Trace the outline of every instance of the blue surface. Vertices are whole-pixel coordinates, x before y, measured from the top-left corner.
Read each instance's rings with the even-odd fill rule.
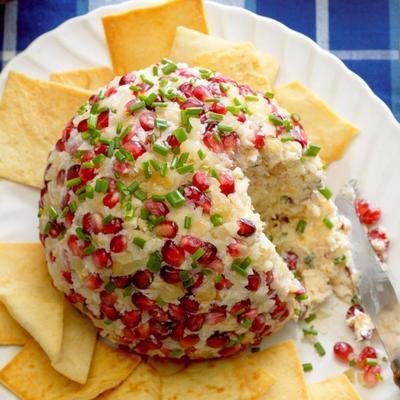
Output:
[[[221,3],[239,5],[258,13],[278,20],[291,28],[303,33],[338,55],[346,64],[351,69],[363,78],[380,98],[381,97],[392,110],[396,117],[400,121],[400,62],[399,58],[400,38],[400,0],[232,0],[215,0]],[[6,5],[0,5],[0,67],[4,66],[13,56],[24,49],[38,36],[72,17],[86,12],[101,5],[121,2],[121,0],[12,0]]]

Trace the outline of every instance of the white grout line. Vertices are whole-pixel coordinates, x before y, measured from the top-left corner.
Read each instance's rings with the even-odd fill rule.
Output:
[[[16,54],[17,42],[17,28],[18,6],[18,1],[16,0],[11,2],[10,2],[5,5],[4,21],[3,34],[4,34],[3,39],[2,66],[4,67],[7,62]]]
[[[399,50],[381,50],[378,49],[374,50],[331,50],[331,52],[341,59],[346,60],[399,60],[400,56],[399,54]]]
[[[316,14],[316,41],[321,47],[325,49],[329,49],[329,0],[315,0]]]

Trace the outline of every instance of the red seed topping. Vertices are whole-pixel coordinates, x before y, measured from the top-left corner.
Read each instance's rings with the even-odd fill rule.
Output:
[[[147,322],[138,326],[135,330],[135,334],[136,334],[138,338],[145,339],[149,337],[150,335],[150,324]]]
[[[83,251],[79,243],[79,240],[77,236],[75,235],[70,235],[68,239],[67,244],[71,252],[74,256],[82,257],[83,255]]]
[[[120,317],[119,313],[115,308],[114,306],[110,306],[103,304],[100,305],[100,310],[102,314],[104,314],[106,318],[112,321],[116,320]]]
[[[107,127],[108,127],[109,121],[109,110],[104,110],[106,111],[101,112],[98,116],[96,128],[99,130],[101,130]]]
[[[131,140],[123,144],[124,148],[129,152],[130,152],[135,160],[139,158],[140,156],[146,152],[146,150],[142,143],[138,142],[140,141]]]
[[[119,203],[120,197],[119,193],[115,191],[114,191],[106,194],[103,198],[103,204],[107,207],[111,209],[113,208]]]
[[[259,314],[253,321],[251,327],[250,326],[250,331],[257,333],[259,333],[263,331],[266,325],[265,315]]]
[[[77,128],[78,132],[84,132],[88,130],[88,124],[87,120],[83,120],[79,122]]]
[[[163,259],[167,264],[178,267],[182,264],[185,258],[185,255],[183,249],[175,244],[172,240],[167,240],[161,250],[162,255]]]
[[[82,182],[86,183],[91,180],[96,176],[96,172],[94,168],[81,168],[79,172],[79,176],[82,180]]]
[[[119,84],[120,86],[133,83],[134,81],[135,83],[136,78],[135,74],[134,74],[130,72],[122,76],[119,82]]]
[[[233,305],[230,311],[231,314],[235,316],[239,315],[245,311],[247,310],[250,305],[250,300],[241,300]]]
[[[356,310],[357,310],[362,313],[365,313],[365,311],[362,305],[358,304],[355,304],[348,308],[346,315],[346,319],[347,319],[351,318],[355,316]]]
[[[233,284],[229,279],[223,276],[221,280],[217,283],[215,283],[215,288],[218,290],[229,289]]]
[[[212,94],[208,88],[204,86],[200,85],[193,88],[192,92],[195,97],[199,100],[203,102],[208,99],[212,97],[213,97]]]
[[[218,179],[220,183],[220,188],[221,192],[227,196],[230,194],[235,192],[235,182],[231,174],[227,172],[220,172],[218,175]]]
[[[224,321],[226,318],[226,310],[221,311],[209,312],[206,316],[206,321],[207,323],[212,325],[217,324]]]
[[[201,207],[203,208],[203,212],[208,213],[210,213],[209,212],[211,208],[211,202],[210,198],[200,191],[197,187],[193,186],[185,186],[184,189],[184,196],[191,202],[196,206]]]
[[[153,309],[153,308],[157,307],[157,305],[156,301],[151,299],[145,295],[141,293],[134,293],[132,296],[132,301],[135,306],[142,310],[148,311]]]
[[[227,251],[230,256],[234,258],[239,257],[241,254],[241,246],[239,242],[235,241],[234,241],[227,246]]]
[[[84,281],[85,287],[91,290],[95,290],[100,288],[102,286],[103,282],[103,281],[98,274],[91,274],[84,278]]]
[[[170,266],[166,265],[162,267],[160,271],[160,275],[163,280],[168,283],[173,284],[181,282],[180,276],[179,274],[180,270]]]
[[[364,369],[363,378],[364,385],[368,387],[372,387],[376,385],[382,378],[381,377],[382,369],[380,365],[377,365],[373,366],[368,366]]]
[[[157,201],[150,199],[149,199],[144,202],[144,208],[152,214],[152,215],[157,216],[165,216],[169,213],[169,209],[167,205],[162,201]]]
[[[125,288],[130,285],[132,278],[131,274],[126,276],[122,276],[114,277],[112,279],[113,284],[114,282],[115,287],[120,288]]]
[[[76,292],[72,289],[71,289],[70,293],[65,297],[72,303],[85,303],[86,298],[82,295]]]
[[[180,105],[180,109],[184,110],[185,109],[190,108],[194,108],[203,107],[203,103],[197,99],[192,97],[185,102]]]
[[[117,294],[114,292],[111,293],[104,291],[100,293],[100,297],[101,303],[102,304],[106,305],[111,306],[115,304],[117,300]]]
[[[226,152],[236,152],[240,147],[240,141],[239,136],[234,132],[222,136],[221,139],[223,147]]]
[[[115,160],[113,166],[113,171],[121,175],[128,175],[130,171],[130,166],[129,162],[125,161],[121,161]]]
[[[133,284],[139,289],[145,289],[149,287],[153,281],[153,274],[151,271],[147,270],[139,270],[133,275],[132,280]]]
[[[257,133],[255,136],[254,141],[254,146],[259,150],[263,148],[265,144],[265,136]]]
[[[274,310],[270,313],[272,319],[276,320],[281,321],[285,320],[289,315],[289,311],[287,307],[287,303],[281,301],[279,297],[275,295],[275,306]]]
[[[366,360],[367,358],[372,359],[376,359],[378,358],[376,350],[372,347],[370,346],[368,346],[364,347],[359,356],[357,360],[357,363],[361,369],[367,367],[366,362]]]
[[[70,284],[73,284],[71,271],[61,271],[61,274],[65,281]]]
[[[220,350],[218,352],[221,357],[228,357],[233,355],[237,353],[242,350],[243,346],[242,344],[236,344],[236,345],[229,347],[224,348]]]
[[[168,145],[172,148],[176,148],[180,146],[180,142],[178,140],[175,135],[170,135],[169,137],[168,135],[166,142],[167,140]]]
[[[216,332],[208,338],[206,342],[207,346],[214,348],[220,348],[226,345],[229,341],[229,336],[226,334],[222,334],[218,332]]]
[[[154,114],[151,112],[144,112],[140,115],[139,120],[139,122],[144,131],[150,131],[154,129]]]
[[[291,270],[296,270],[299,257],[298,256],[298,255],[291,251],[289,251],[283,254],[283,258],[287,264],[288,268]]]
[[[185,311],[182,306],[171,303],[169,303],[168,306],[168,312],[171,318],[175,320],[181,320],[183,319],[185,315]]]
[[[180,303],[184,309],[188,312],[193,313],[197,312],[199,310],[200,304],[194,299],[186,295],[180,299]]]
[[[240,111],[237,116],[237,120],[242,123],[244,123],[246,121],[246,117],[243,111]]]
[[[123,225],[123,220],[120,218],[113,218],[110,222],[104,225],[103,224],[102,232],[105,234],[115,234],[121,231],[123,228],[122,223]]]
[[[243,218],[238,221],[239,227],[237,234],[241,236],[248,237],[254,234],[256,230],[256,228],[254,224],[250,221],[246,219]]]
[[[368,225],[372,225],[378,222],[381,217],[381,210],[378,208],[372,208],[368,202],[362,199],[357,199],[355,203],[356,210],[360,220],[363,224]]]
[[[351,357],[354,353],[353,347],[349,344],[346,342],[341,341],[336,343],[333,348],[333,351],[336,357],[341,361],[347,363],[349,362]]]
[[[199,331],[202,327],[205,321],[205,315],[203,314],[194,314],[187,317],[186,326],[190,331],[195,332]]]
[[[191,235],[184,235],[181,240],[180,245],[183,249],[191,254],[193,254],[198,248],[203,247],[204,243],[201,239],[198,238]]]
[[[59,235],[64,229],[64,225],[56,222],[52,222],[50,227],[49,234],[52,238],[57,238]]]
[[[193,334],[191,335],[186,336],[180,341],[180,345],[184,348],[186,349],[195,346],[200,340],[200,339],[198,335]]]
[[[176,236],[178,231],[178,227],[176,223],[172,221],[162,221],[156,226],[154,230],[157,235],[163,237],[172,239]]]
[[[223,146],[222,142],[218,141],[214,136],[212,131],[206,131],[206,132],[203,137],[203,141],[206,146],[211,150],[214,152],[218,153],[223,151]]]
[[[100,269],[107,268],[111,267],[112,263],[111,255],[103,248],[100,248],[95,250],[95,251],[92,255],[92,259],[96,267],[96,268]]]
[[[122,235],[117,235],[111,239],[110,246],[110,250],[115,253],[119,253],[125,251],[127,247],[127,240],[126,236]]]
[[[256,272],[252,273],[254,274],[248,275],[248,284],[246,287],[248,290],[253,291],[257,291],[259,288],[261,283],[261,279],[259,274]]]
[[[227,111],[225,105],[219,102],[215,102],[214,104],[213,102],[209,110],[212,112],[219,114],[225,115]]]
[[[141,311],[139,310],[131,310],[133,311],[128,311],[123,314],[121,319],[124,324],[128,327],[132,328],[137,326],[141,319]]]
[[[207,173],[203,171],[198,171],[193,175],[192,180],[193,185],[203,192],[209,188],[210,186]]]

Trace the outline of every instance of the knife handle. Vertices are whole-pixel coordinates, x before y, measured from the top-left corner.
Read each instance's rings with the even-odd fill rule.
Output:
[[[394,383],[400,388],[400,357],[394,359],[391,364],[391,367],[393,374]]]

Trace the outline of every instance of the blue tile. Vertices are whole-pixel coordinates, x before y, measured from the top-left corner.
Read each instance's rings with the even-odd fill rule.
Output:
[[[257,13],[278,20],[289,27],[306,35],[315,40],[316,35],[315,22],[315,2],[312,0],[299,0],[295,1],[291,0],[257,0]]]
[[[18,34],[17,47],[19,51],[25,48],[38,36],[56,27],[67,19],[74,17],[76,14],[76,0],[33,0],[19,0],[18,9]]]
[[[334,50],[359,49],[386,49],[390,48],[389,20],[388,1],[352,0],[334,0],[329,2],[330,43],[330,48]]]
[[[344,63],[354,72],[364,79],[376,95],[382,99],[390,108],[391,106],[391,66],[390,61],[384,60],[344,60]]]

